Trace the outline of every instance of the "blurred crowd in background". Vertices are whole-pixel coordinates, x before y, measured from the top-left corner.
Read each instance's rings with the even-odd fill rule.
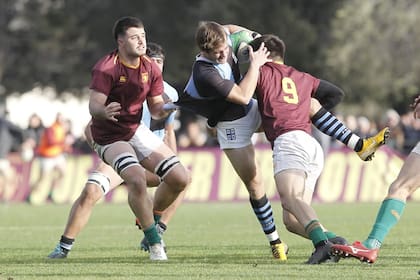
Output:
[[[386,145],[398,152],[403,156],[408,154],[420,138],[420,122],[413,118],[412,112],[408,112],[402,115],[393,109],[384,110],[383,116],[376,120],[371,120],[364,116],[349,115],[335,114],[338,118],[344,122],[348,128],[352,130],[362,137],[368,137],[374,135],[381,129],[386,126],[390,127],[391,131],[391,136]],[[37,148],[45,128],[44,122],[39,115],[35,113],[30,116],[26,127],[22,127],[9,121],[7,109],[0,113],[0,159],[6,159],[9,153],[20,153],[24,160],[30,160],[37,155]],[[178,111],[175,128],[179,148],[202,147],[210,147],[218,145],[216,137],[210,133],[205,120],[201,117],[190,113],[186,111]],[[66,134],[64,151],[72,153],[90,153],[92,152],[83,135],[79,136],[74,135],[72,131],[72,122],[70,117],[57,113],[57,119],[59,123],[63,128]],[[340,143],[326,136],[325,137],[314,128],[314,135],[321,143],[328,153],[328,149],[340,146]],[[254,139],[255,144],[268,144],[263,133],[256,133]]]

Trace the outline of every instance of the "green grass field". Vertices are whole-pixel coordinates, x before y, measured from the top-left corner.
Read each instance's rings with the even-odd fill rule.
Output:
[[[323,279],[420,279],[418,272],[420,268],[420,203],[409,203],[402,219],[387,238],[375,265],[364,264],[353,258],[341,260],[339,264],[331,263],[310,266],[302,264],[312,253],[312,246],[310,242],[287,232],[281,223],[280,204],[273,203],[277,222],[281,237],[290,247],[288,262],[282,263],[272,258],[268,244],[248,204],[244,203],[186,203],[181,206],[164,236],[167,245],[169,261],[159,263],[151,262],[146,253],[137,248],[142,235],[133,224],[133,218],[127,205],[111,204],[101,204],[96,207],[88,225],[78,237],[72,251],[66,260],[48,260],[46,257],[56,244],[64,228],[70,205],[31,206],[26,204],[0,204],[0,280],[37,279]],[[368,233],[380,203],[371,204],[316,204],[315,207],[324,225],[352,241],[364,238]]]

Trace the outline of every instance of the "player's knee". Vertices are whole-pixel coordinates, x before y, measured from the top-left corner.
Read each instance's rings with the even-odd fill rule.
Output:
[[[143,197],[148,195],[147,190],[147,185],[145,180],[131,180],[130,182],[126,182],[127,189],[129,196],[138,197]]]
[[[97,201],[103,197],[103,192],[98,185],[91,183],[87,182],[80,196],[80,203],[84,205],[88,204],[93,206]]]
[[[124,174],[125,182],[128,192],[134,195],[136,194],[141,196],[147,193],[147,184],[146,177],[143,173],[143,176],[138,173],[139,170],[133,169],[132,168],[129,172]]]
[[[176,156],[172,156],[160,162],[155,168],[155,173],[164,181],[171,186],[174,191],[180,192],[184,190],[186,186],[190,183],[191,180],[189,172],[183,167],[179,160]]]
[[[188,172],[180,163],[177,167],[171,170],[170,175],[166,176],[164,180],[167,184],[171,186],[172,190],[176,192],[182,192],[187,186],[191,181],[191,177],[190,172]]]
[[[244,174],[243,174],[240,176],[245,185],[248,186],[249,189],[258,189],[262,187],[262,179],[259,175],[258,177],[256,171],[251,171]]]

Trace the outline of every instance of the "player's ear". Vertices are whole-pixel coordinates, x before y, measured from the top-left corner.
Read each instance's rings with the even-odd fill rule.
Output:
[[[119,35],[117,39],[116,42],[117,40],[117,45],[119,46],[124,44],[124,41]]]

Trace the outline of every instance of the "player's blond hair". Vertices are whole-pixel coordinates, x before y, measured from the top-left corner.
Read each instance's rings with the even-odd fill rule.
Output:
[[[225,43],[227,39],[226,32],[223,27],[223,26],[215,22],[211,21],[203,21],[200,22],[195,35],[196,43],[200,51],[208,52],[220,46]]]

